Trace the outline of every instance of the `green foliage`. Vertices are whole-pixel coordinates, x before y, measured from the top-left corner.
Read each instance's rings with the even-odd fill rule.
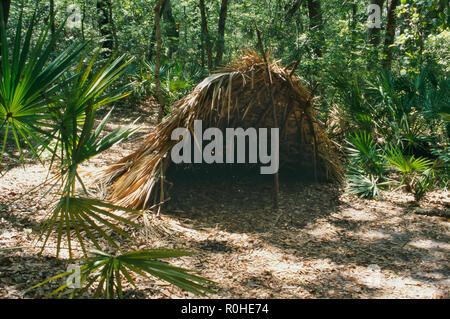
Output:
[[[54,124],[51,136],[57,140],[60,149],[61,169],[64,171],[71,168],[76,170],[76,166],[125,139],[135,130],[119,128],[103,137],[101,134],[112,111],[110,111],[94,131],[95,117],[96,113],[99,108],[129,95],[124,92],[124,88],[105,92],[122,73],[130,61],[126,62],[123,56],[117,59],[109,61],[93,75],[92,70],[97,54],[87,64],[80,62],[78,66],[76,75],[70,76],[71,80],[63,88],[63,92],[60,99],[48,107]],[[53,151],[56,155],[57,147]]]
[[[379,147],[368,133],[364,131],[360,131],[350,136],[347,140],[348,147],[346,147],[348,159],[348,172],[346,175],[347,182],[346,191],[351,194],[356,194],[364,198],[381,198],[380,189],[387,184],[384,182],[385,162]]]
[[[347,182],[346,191],[351,194],[356,194],[363,198],[369,198],[367,199],[376,198],[381,198],[379,178],[375,176],[371,175],[367,175],[363,172],[356,171],[346,175]]]
[[[123,57],[113,60],[99,69],[96,73],[92,73],[92,67],[99,51],[86,63],[80,62],[74,76],[70,76],[71,81],[62,88],[63,92],[60,99],[49,106],[50,118],[53,122],[51,136],[56,142],[52,151],[52,158],[51,167],[54,161],[58,159],[59,178],[61,199],[55,207],[41,230],[39,240],[44,237],[43,250],[52,232],[57,232],[57,257],[59,254],[63,233],[67,238],[70,256],[72,257],[71,234],[73,229],[83,251],[86,255],[86,245],[82,238],[81,233],[85,233],[88,239],[99,249],[101,248],[96,239],[99,235],[116,248],[120,249],[119,245],[108,235],[104,228],[108,228],[112,231],[123,236],[128,237],[127,233],[114,224],[119,223],[138,227],[138,225],[114,213],[109,212],[105,209],[120,210],[134,213],[138,212],[123,207],[119,207],[97,200],[79,197],[77,185],[81,186],[84,195],[89,195],[78,172],[79,165],[128,137],[134,130],[130,129],[118,128],[102,137],[102,132],[111,112],[109,112],[98,126],[94,128],[96,111],[101,107],[128,95],[122,93],[123,89],[116,91],[106,91],[125,69],[129,62],[125,62]]]
[[[124,229],[117,225],[118,223],[138,228],[142,227],[128,219],[107,210],[122,211],[138,214],[139,212],[134,210],[109,204],[99,200],[87,198],[62,196],[59,201],[42,227],[40,233],[38,240],[44,239],[41,253],[44,248],[51,234],[56,231],[57,237],[57,246],[56,255],[58,258],[60,251],[63,234],[66,234],[70,257],[72,258],[72,244],[73,236],[77,239],[85,255],[87,254],[85,242],[86,238],[92,242],[97,249],[102,249],[97,238],[101,237],[114,247],[120,250],[120,246],[105,229],[106,228],[118,235],[131,239],[130,235]],[[83,234],[85,235],[83,240]]]
[[[161,65],[160,72],[161,89],[164,98],[169,108],[167,113],[170,114],[171,110],[170,108],[173,103],[189,93],[195,83],[200,82],[203,77],[207,76],[206,70],[194,65],[186,65],[179,62],[173,62],[169,63],[167,60],[163,60]],[[155,95],[156,85],[155,87],[154,81],[155,63],[144,59],[135,66],[131,79],[132,79],[133,95],[134,100],[138,100],[146,97],[152,94]]]
[[[417,158],[413,155],[406,156],[398,145],[388,145],[385,150],[374,142],[372,138],[364,131],[349,137],[347,143],[350,145],[346,148],[349,161],[347,162],[348,172],[346,175],[347,182],[346,191],[351,194],[356,194],[364,198],[381,198],[380,190],[386,187],[391,186],[396,184],[400,187],[404,187],[409,192],[413,193],[416,199],[420,200],[426,192],[432,189],[436,185],[437,177],[440,173],[448,172],[448,163],[445,165],[446,156],[442,154],[443,160],[437,159],[434,163],[430,160],[422,157]],[[400,179],[392,178],[388,178],[392,170],[400,174]]]
[[[360,131],[360,132],[348,138],[348,144],[347,151],[349,159],[352,165],[357,167],[361,167],[369,173],[378,176],[383,174],[384,166],[383,159],[377,146],[370,135],[364,131]]]
[[[447,188],[450,182],[450,150],[448,146],[443,147],[445,148],[439,149],[435,149],[431,152],[436,158],[433,164],[432,169],[435,181],[435,184],[431,186],[437,186]]]
[[[70,271],[60,274],[32,287],[29,290],[37,288],[52,281],[70,276],[67,281],[46,297],[50,297],[58,294],[59,297],[66,293],[70,283],[80,281],[80,287],[69,291],[69,298],[79,297],[85,294],[89,288],[96,286],[93,297],[97,298],[101,297],[109,299],[114,297],[123,298],[123,291],[122,282],[124,278],[135,287],[137,287],[131,275],[133,273],[149,278],[149,275],[168,282],[185,290],[193,293],[197,295],[203,295],[207,292],[213,292],[210,288],[214,282],[192,274],[188,270],[181,268],[172,266],[165,262],[158,260],[163,259],[193,255],[189,252],[180,250],[152,249],[154,250],[139,250],[130,252],[115,256],[98,250],[93,250],[91,257],[80,260],[80,272],[78,277],[74,276],[74,271]]]
[[[387,151],[386,159],[394,169],[398,171],[401,175],[400,187],[406,187],[407,191],[414,193],[416,199],[422,198],[426,191],[429,190],[432,183],[433,172],[431,169],[432,162],[424,158],[415,158],[414,155],[406,157],[399,148],[391,147]]]
[[[87,43],[75,43],[71,45],[55,58],[53,58],[53,51],[56,45],[57,37],[63,28],[58,29],[56,36],[46,43],[49,27],[43,28],[35,44],[32,44],[32,34],[36,24],[34,15],[31,20],[24,39],[22,39],[22,11],[17,24],[13,48],[10,53],[3,17],[1,20],[1,43],[2,53],[0,91],[0,119],[1,123],[0,130],[4,132],[0,161],[3,156],[7,144],[8,134],[12,133],[21,158],[23,154],[21,144],[25,143],[38,158],[35,148],[35,142],[44,147],[48,146],[42,139],[42,135],[47,135],[45,127],[52,127],[52,123],[48,123],[50,116],[47,105],[52,101],[56,101],[59,97],[59,90],[63,82],[57,82],[61,77],[72,65]]]
[[[405,176],[418,172],[423,172],[430,167],[431,163],[429,160],[422,158],[414,158],[414,155],[409,157],[405,157],[399,148],[392,147],[387,150],[389,154],[385,158],[391,165]]]

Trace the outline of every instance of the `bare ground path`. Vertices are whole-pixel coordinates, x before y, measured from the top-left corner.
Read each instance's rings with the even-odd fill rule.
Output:
[[[199,176],[188,179],[179,179],[170,191],[172,199],[164,211],[161,219],[152,220],[152,228],[134,234],[135,242],[123,242],[125,246],[131,248],[177,247],[195,251],[196,255],[173,260],[172,264],[198,270],[200,274],[218,283],[217,298],[450,298],[450,232],[448,214],[450,210],[449,192],[432,192],[419,205],[407,193],[397,192],[386,193],[384,201],[364,200],[345,195],[334,184],[314,184],[295,181],[282,181],[280,185],[280,208],[275,212],[271,206],[271,183],[259,179],[238,176],[221,179],[205,176]],[[45,206],[52,200],[48,195],[38,202],[37,197],[44,189],[39,188],[30,194],[26,192],[40,184],[47,174],[44,167],[30,163],[25,168],[9,166],[0,178],[0,298],[22,298],[25,289],[64,270],[68,262],[54,259],[54,249],[46,249],[41,258],[36,256],[38,249],[30,247],[45,216]],[[127,298],[187,298],[193,296],[161,281],[138,279],[139,290],[129,286],[126,291]],[[93,173],[132,151],[139,135],[89,162],[84,169]],[[139,115],[145,114],[141,122],[149,123],[152,116],[150,110],[115,111],[115,121],[110,125],[111,129],[121,122],[130,122]],[[48,291],[49,287],[24,296],[25,298],[41,297]],[[92,186],[92,190],[100,197],[103,190]]]

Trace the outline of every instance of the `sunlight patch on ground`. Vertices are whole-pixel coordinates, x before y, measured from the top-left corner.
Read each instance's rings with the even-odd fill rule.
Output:
[[[339,236],[338,234],[342,229],[328,222],[322,221],[323,222],[319,221],[318,222],[312,225],[308,225],[304,232],[305,233],[315,237],[319,239],[325,239],[329,241],[335,241],[339,240]]]
[[[379,217],[374,213],[369,213],[365,210],[361,209],[362,210],[350,209],[346,209],[342,211],[341,216],[342,217],[355,221],[374,221],[378,219]]]
[[[365,231],[355,232],[351,232],[351,235],[359,238],[363,240],[367,240],[372,241],[378,240],[385,239],[385,240],[392,239],[391,235],[384,232],[371,230],[363,230]]]
[[[416,248],[427,249],[439,249],[444,250],[450,252],[450,244],[447,243],[430,240],[416,240],[408,243],[408,245]]]

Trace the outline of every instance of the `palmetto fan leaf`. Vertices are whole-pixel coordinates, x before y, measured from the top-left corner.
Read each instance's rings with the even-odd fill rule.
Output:
[[[372,139],[370,135],[364,131],[362,131],[349,138],[350,145],[354,147],[348,147],[349,155],[354,158],[358,158],[360,160],[364,160],[364,158],[369,158],[373,157],[376,152],[376,146]]]
[[[94,130],[96,112],[98,108],[122,98],[130,93],[123,88],[106,91],[124,71],[132,60],[126,61],[124,56],[116,59],[112,58],[102,67],[94,73],[92,69],[100,48],[92,58],[86,63],[82,60],[77,67],[77,74],[71,77],[73,81],[67,81],[63,88],[62,98],[52,106],[52,119],[56,124],[52,133],[54,137],[58,136],[59,145],[65,153],[60,156],[68,161],[67,166],[75,166],[107,149],[132,134],[135,130],[127,128],[119,128],[103,137],[100,136],[111,113],[111,110]]]
[[[432,166],[432,162],[430,160],[420,157],[415,159],[414,155],[408,157],[404,156],[401,150],[397,147],[392,147],[387,150],[386,159],[392,167],[400,173],[402,177],[400,184],[400,187],[405,186],[407,190],[414,193],[416,199],[419,200],[431,186],[434,179]]]
[[[352,164],[354,166],[360,167],[371,174],[376,175],[381,175],[383,168],[383,158],[379,154],[380,151],[376,144],[368,133],[364,131],[361,131],[348,138],[348,147],[346,147],[347,153]]]
[[[3,144],[0,159],[4,153],[8,134],[12,134],[17,147],[22,157],[21,143],[28,145],[36,157],[39,157],[34,147],[37,143],[46,148],[46,144],[42,139],[42,134],[47,134],[46,128],[54,126],[46,119],[49,119],[48,104],[57,99],[56,95],[61,83],[57,81],[71,66],[74,61],[86,45],[86,42],[72,44],[55,58],[51,60],[52,52],[63,26],[55,34],[46,45],[48,27],[43,28],[34,46],[32,46],[31,39],[35,24],[34,15],[23,40],[21,35],[22,27],[22,11],[17,26],[13,48],[10,53],[3,17],[1,20],[1,38],[2,58],[1,63],[2,71],[0,83],[0,129],[4,130]]]
[[[52,233],[56,233],[57,239],[57,250],[56,255],[59,256],[60,251],[62,244],[62,237],[65,235],[70,256],[72,258],[72,242],[74,238],[77,239],[84,253],[87,254],[87,249],[85,239],[91,241],[97,249],[102,249],[98,241],[99,237],[104,239],[114,247],[120,250],[120,247],[111,235],[111,232],[124,237],[130,238],[130,236],[121,226],[126,225],[139,228],[141,226],[111,211],[112,210],[118,210],[133,213],[138,213],[138,211],[116,206],[99,200],[87,198],[63,196],[55,207],[41,229],[38,240],[44,239],[41,251],[44,249],[46,244]]]
[[[139,250],[126,253],[116,256],[97,250],[91,251],[92,256],[81,260],[80,271],[78,276],[74,276],[74,271],[69,271],[53,277],[29,289],[34,289],[52,281],[65,277],[72,276],[72,277],[46,297],[50,297],[58,294],[59,297],[65,293],[64,289],[68,288],[71,282],[79,280],[80,286],[71,291],[70,298],[77,297],[82,295],[92,288],[94,292],[94,298],[104,297],[109,299],[114,297],[123,298],[123,293],[122,280],[125,279],[136,287],[136,285],[132,277],[132,273],[147,277],[152,276],[168,282],[197,295],[203,295],[212,291],[213,282],[209,280],[193,274],[188,270],[181,268],[172,266],[165,262],[158,260],[192,255],[193,253],[183,250],[153,249],[151,250]]]
[[[78,172],[78,165],[107,149],[126,138],[136,130],[128,128],[118,128],[102,137],[102,132],[111,114],[111,111],[106,115],[99,125],[95,128],[95,117],[97,108],[122,97],[128,93],[119,93],[112,91],[104,92],[123,71],[129,62],[125,62],[123,57],[112,61],[91,75],[92,68],[97,54],[86,65],[83,61],[78,65],[76,76],[71,76],[72,81],[66,81],[61,88],[63,92],[59,100],[49,106],[50,112],[54,125],[51,135],[56,141],[52,154],[51,167],[55,159],[59,160],[60,191],[62,196],[43,226],[38,240],[44,239],[42,250],[53,232],[57,234],[57,248],[56,255],[59,256],[63,234],[67,239],[67,245],[72,258],[72,239],[77,240],[86,255],[86,241],[92,242],[96,248],[101,249],[98,239],[102,238],[116,248],[121,249],[110,232],[126,237],[130,237],[119,225],[141,227],[137,224],[110,211],[115,210],[138,213],[137,211],[117,206],[98,200],[78,196],[77,183],[81,185],[85,195],[89,195]]]
[[[409,157],[405,157],[399,148],[395,147],[388,148],[388,154],[385,158],[394,168],[403,174],[409,174],[417,172],[423,172],[431,166],[431,161],[421,157],[415,158],[413,155]]]
[[[377,183],[379,178],[369,175],[359,174],[357,175],[347,175],[347,183],[346,191],[351,194],[356,194],[364,198],[369,198],[380,197],[379,189]]]

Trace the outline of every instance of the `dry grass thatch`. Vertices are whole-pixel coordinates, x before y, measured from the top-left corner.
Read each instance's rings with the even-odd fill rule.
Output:
[[[233,61],[224,68],[205,79],[187,96],[175,104],[176,111],[164,120],[146,137],[138,150],[107,169],[106,178],[109,182],[113,182],[111,199],[118,204],[136,208],[143,207],[164,201],[163,183],[165,173],[171,162],[170,150],[178,142],[171,140],[171,134],[174,129],[180,127],[190,128],[192,135],[194,120],[203,120],[203,127],[217,127],[268,128],[275,126],[268,81],[272,81],[272,92],[277,110],[277,117],[280,129],[280,170],[287,166],[294,166],[314,172],[314,176],[328,179],[341,180],[342,174],[341,164],[333,149],[333,145],[315,118],[312,103],[312,94],[301,84],[299,79],[293,75],[293,71],[278,64],[279,61],[269,61],[270,72],[267,72],[264,60],[255,51],[245,50],[241,56]]]

